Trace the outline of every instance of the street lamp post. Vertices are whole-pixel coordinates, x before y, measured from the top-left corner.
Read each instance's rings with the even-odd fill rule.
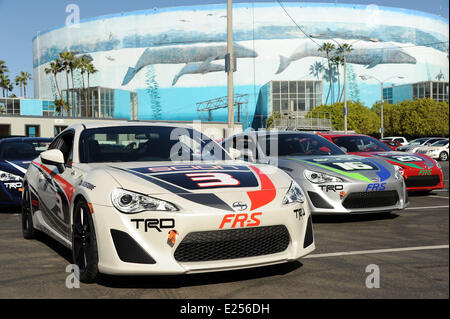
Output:
[[[382,81],[373,76],[367,75],[360,75],[360,78],[363,80],[373,79],[379,82],[380,83],[381,93],[381,97],[380,116],[380,132],[381,140],[384,136],[384,122],[383,109],[384,105],[383,90],[384,83],[388,80],[393,78],[404,79],[404,77],[402,76],[393,76],[386,79]]]
[[[234,70],[233,47],[232,21],[232,0],[227,0],[227,50],[229,62],[229,67],[227,76],[228,76],[227,86],[228,90],[228,134],[232,134],[231,130],[234,128],[234,105],[233,76]]]

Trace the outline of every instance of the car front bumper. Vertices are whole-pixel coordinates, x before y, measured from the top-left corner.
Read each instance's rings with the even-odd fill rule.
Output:
[[[212,212],[207,210],[192,212],[144,212],[136,214],[124,214],[109,206],[103,206],[93,204],[93,214],[98,248],[99,264],[99,271],[106,274],[141,275],[179,274],[218,271],[238,269],[268,265],[297,260],[313,251],[315,247],[312,232],[312,225],[309,209],[306,205],[294,204],[277,209],[267,210],[261,210],[262,214],[258,215],[261,223],[255,227],[241,227],[239,222],[231,229],[232,222],[220,229],[224,216],[228,214],[231,221],[240,213],[242,217],[245,212]],[[239,237],[243,240],[241,243],[244,250],[251,251],[251,242],[263,240],[256,234],[253,238],[250,233],[260,232],[275,228],[279,230],[283,228],[287,231],[289,239],[284,250],[266,254],[262,254],[255,256],[241,256],[237,258],[217,259],[217,252],[214,246],[225,233],[232,231],[238,231],[230,234],[231,238]],[[202,241],[192,254],[194,260],[197,253],[205,259],[205,254],[200,249],[204,247],[208,248],[212,255],[204,260],[196,261],[184,261],[186,257],[180,259],[175,253],[187,237],[201,233]],[[137,256],[144,254],[148,257],[131,263],[123,254],[118,246],[117,238],[113,238],[113,232],[120,232],[132,244],[127,247],[138,251]],[[222,241],[219,246],[223,249],[227,249],[227,243]],[[230,244],[236,250],[236,245],[231,239]],[[169,238],[176,233],[174,242]],[[276,241],[272,240],[271,245],[276,245]],[[276,238],[277,234],[273,233],[272,239]],[[187,242],[187,246],[193,243]]]

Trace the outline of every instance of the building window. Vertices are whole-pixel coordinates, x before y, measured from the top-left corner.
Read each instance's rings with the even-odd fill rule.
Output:
[[[40,126],[38,125],[25,125],[25,132],[27,137],[40,137]]]
[[[54,128],[54,136],[56,136],[62,132],[63,130],[67,128],[67,126],[55,125]]]
[[[0,127],[0,137],[4,136],[8,136],[11,135],[11,126],[8,124],[1,124]]]

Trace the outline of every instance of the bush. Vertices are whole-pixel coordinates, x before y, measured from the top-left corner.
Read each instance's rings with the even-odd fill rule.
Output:
[[[352,130],[358,133],[372,135],[379,132],[380,124],[379,116],[373,111],[359,102],[348,101],[347,104],[348,111],[347,122],[347,128],[350,132]],[[323,111],[329,113],[331,118],[332,124],[335,130],[344,130],[344,118],[343,111],[344,103],[335,103],[331,105],[324,105],[318,106],[309,112],[307,116],[316,117],[324,117]]]

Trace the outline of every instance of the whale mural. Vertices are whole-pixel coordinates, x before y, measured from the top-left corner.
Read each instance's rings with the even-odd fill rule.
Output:
[[[180,77],[186,74],[203,74],[211,72],[225,71],[225,67],[226,66],[218,64],[212,63],[211,64],[212,58],[211,58],[204,62],[191,63],[187,63],[174,78],[172,82],[172,86],[174,86]]]
[[[361,47],[361,43],[359,42],[359,47],[352,47],[352,50],[346,54],[346,59],[347,63],[359,64],[366,66],[367,69],[371,69],[380,64],[415,64],[417,59],[405,52],[401,48],[389,47],[388,46],[382,47]],[[280,63],[276,75],[282,72],[294,61],[300,60],[307,57],[315,57],[326,58],[326,53],[318,50],[320,45],[324,45],[324,42],[319,42],[306,41],[300,46],[288,57],[280,56]]]
[[[197,73],[203,73],[207,72],[207,66],[210,62],[215,60],[224,59],[227,52],[227,43],[201,43],[203,44],[187,45],[167,46],[156,48],[147,48],[142,54],[134,67],[128,68],[127,72],[122,82],[122,86],[128,84],[141,69],[148,65],[159,64],[173,64],[197,62],[202,62],[204,65],[204,72],[194,72]],[[234,56],[237,58],[252,58],[257,57],[257,52],[237,44],[233,44]]]

